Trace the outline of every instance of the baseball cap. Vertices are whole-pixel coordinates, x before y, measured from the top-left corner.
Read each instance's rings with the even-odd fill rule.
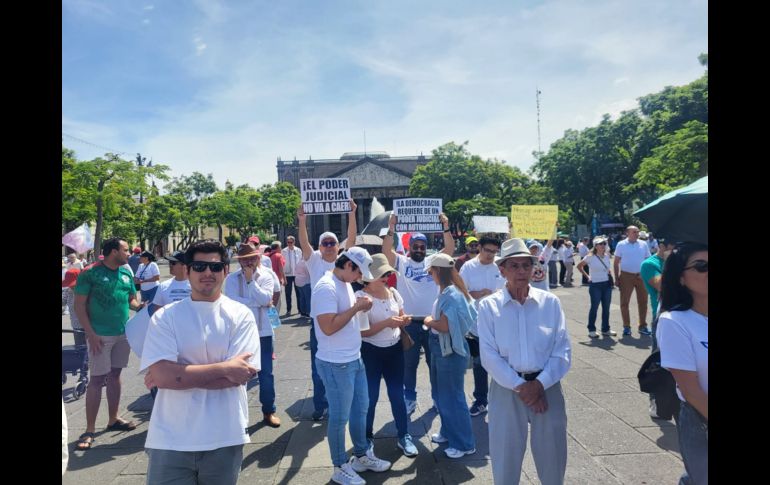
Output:
[[[411,247],[411,244],[415,241],[419,240],[424,241],[427,245],[427,238],[424,234],[420,233],[413,233],[410,238],[409,244]]]
[[[470,236],[465,239],[465,244],[468,245],[474,242],[479,242],[479,241],[476,237],[472,236]]]
[[[181,251],[176,251],[170,255],[165,257],[168,261],[183,263],[184,265],[185,259],[185,252]]]
[[[373,260],[369,253],[365,249],[358,247],[353,247],[340,254],[338,258],[344,255],[359,267],[362,273],[363,278],[367,278],[369,281],[373,279],[372,275],[370,271],[370,266]]]
[[[428,267],[437,267],[454,268],[455,263],[455,259],[445,253],[438,253],[431,258],[428,263]]]

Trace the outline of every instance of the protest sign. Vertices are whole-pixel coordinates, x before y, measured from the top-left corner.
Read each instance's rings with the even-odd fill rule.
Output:
[[[301,202],[305,214],[329,214],[348,213],[351,209],[350,203],[351,195],[349,178],[325,178],[323,179],[300,179]]]
[[[554,205],[513,205],[511,208],[512,237],[528,239],[528,238],[535,239],[548,240],[554,238],[556,230],[556,224],[558,216],[558,206]]]
[[[400,232],[443,232],[443,226],[439,220],[439,216],[442,211],[442,199],[414,198],[409,199],[394,199],[393,204],[393,210],[398,219],[395,227],[395,231]]]
[[[506,234],[509,233],[509,225],[507,217],[499,216],[473,216],[473,224],[476,234],[487,233],[502,233]]]

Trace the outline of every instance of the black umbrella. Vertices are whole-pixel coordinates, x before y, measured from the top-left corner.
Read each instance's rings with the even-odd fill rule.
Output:
[[[380,236],[380,232],[383,228],[387,229],[392,211],[386,211],[373,218],[361,232],[362,235],[369,235]]]
[[[683,188],[671,192],[661,197],[642,208],[634,212],[648,227],[656,236],[665,238],[670,241],[687,241],[708,244],[708,175]]]

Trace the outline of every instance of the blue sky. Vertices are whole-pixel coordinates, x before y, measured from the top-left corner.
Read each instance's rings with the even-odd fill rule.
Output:
[[[221,187],[226,180],[255,186],[276,181],[276,160],[337,158],[347,151],[364,151],[363,130],[368,151],[383,150],[396,157],[426,153],[445,142],[470,140],[469,150],[484,157],[497,158],[526,170],[533,164],[532,151],[537,149],[536,85],[541,91],[541,138],[544,151],[566,131],[595,125],[605,112],[614,116],[636,106],[636,98],[672,85],[686,84],[705,72],[696,56],[708,51],[707,0],[626,0],[483,1],[298,1],[62,0],[62,142],[84,160],[103,155],[108,147],[133,160],[136,152],[172,167],[171,175],[210,172]]]

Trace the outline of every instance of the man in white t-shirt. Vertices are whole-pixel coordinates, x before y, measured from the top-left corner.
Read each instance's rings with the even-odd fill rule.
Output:
[[[420,353],[420,347],[424,348],[426,363],[430,369],[430,351],[428,341],[429,332],[422,328],[425,317],[432,314],[433,306],[439,294],[439,289],[428,272],[429,263],[432,258],[425,258],[427,247],[427,237],[420,233],[412,233],[409,244],[409,256],[398,255],[394,250],[394,229],[397,222],[397,215],[391,214],[388,232],[383,239],[382,252],[387,258],[389,264],[397,270],[397,287],[404,301],[404,312],[412,317],[411,323],[404,328],[413,339],[414,344],[405,354],[404,396],[408,415],[416,410],[416,376]],[[444,248],[441,252],[451,257],[455,249],[455,243],[450,231],[447,217],[442,213],[439,217],[443,226]],[[436,402],[435,393],[432,388],[432,396]]]
[[[287,247],[281,250],[285,263],[283,268],[286,281],[285,287],[286,297],[286,316],[291,315],[292,305],[292,287],[294,287],[298,310],[299,308],[299,290],[295,285],[295,274],[297,270],[297,265],[302,258],[302,250],[295,245],[295,237],[290,235],[286,239]]]
[[[154,406],[145,445],[148,457],[147,483],[211,483],[235,485],[241,468],[244,444],[251,442],[246,430],[249,420],[247,395],[245,385],[259,370],[259,341],[255,317],[248,307],[225,296],[221,291],[229,266],[224,246],[216,240],[201,240],[192,244],[185,253],[192,297],[164,306],[152,317],[143,348],[140,371],[147,371],[144,384],[149,388],[156,386],[159,390]]]
[[[234,257],[239,263],[241,268],[228,275],[224,284],[224,294],[231,299],[247,306],[253,313],[257,323],[260,340],[260,359],[261,367],[258,374],[259,382],[259,395],[263,413],[263,422],[269,426],[278,428],[281,424],[276,412],[272,354],[274,347],[274,330],[269,320],[268,313],[269,308],[273,306],[273,298],[276,280],[273,276],[273,271],[260,265],[260,252],[252,244],[242,244]]]
[[[469,293],[474,298],[474,306],[478,310],[479,301],[504,287],[506,280],[501,274],[498,266],[493,262],[500,249],[501,243],[499,238],[492,236],[482,236],[479,241],[480,251],[477,257],[470,260],[461,267],[459,274]],[[469,410],[471,416],[478,416],[487,411],[488,401],[488,373],[481,364],[479,350],[477,321],[475,319],[466,338],[468,343],[473,362],[474,389],[473,393],[474,401]]]
[[[646,324],[648,294],[640,274],[642,262],[651,255],[646,242],[639,239],[639,229],[635,226],[628,226],[627,231],[627,238],[619,242],[615,248],[613,269],[616,285],[620,288],[621,300],[620,305],[623,324],[623,336],[631,336],[629,304],[632,292],[636,291],[637,302],[639,317],[639,334],[648,336],[652,334]]]
[[[151,315],[160,308],[168,304],[181,300],[190,296],[191,292],[191,288],[188,280],[187,269],[184,263],[184,252],[180,251],[175,251],[172,255],[164,257],[169,261],[169,271],[173,278],[164,281],[160,284],[150,307],[149,311]]]
[[[335,262],[333,271],[325,273],[314,287],[311,303],[311,314],[318,339],[318,350],[316,356],[316,366],[326,388],[329,405],[329,420],[327,430],[327,437],[334,469],[332,481],[342,484],[362,484],[366,482],[356,473],[368,470],[381,472],[389,469],[392,463],[377,458],[369,447],[366,435],[366,418],[369,404],[367,378],[360,351],[361,343],[360,324],[355,316],[360,311],[368,311],[372,306],[372,300],[366,297],[356,299],[350,283],[364,277],[371,278],[370,266],[372,258],[364,248],[353,247],[340,255]],[[348,421],[354,456],[348,458],[345,442],[345,427]]]
[[[333,232],[325,232],[319,236],[318,250],[314,251],[309,241],[306,223],[306,216],[301,204],[298,210],[299,240],[302,252],[302,256],[310,276],[310,285],[311,297],[305,306],[309,309],[312,305],[312,290],[325,273],[332,270],[338,254],[339,246],[339,240]],[[312,415],[313,420],[318,421],[322,420],[328,407],[324,385],[317,371],[315,358],[318,347],[318,342],[314,326],[310,325],[311,372],[314,392],[313,397],[314,411]],[[347,240],[354,244],[357,230],[356,215],[357,204],[350,199],[351,210],[348,216],[348,235]]]
[[[559,250],[560,252],[562,264],[565,269],[565,274],[562,282],[562,286],[567,287],[573,287],[572,280],[574,265],[574,254],[572,242],[567,239]]]

